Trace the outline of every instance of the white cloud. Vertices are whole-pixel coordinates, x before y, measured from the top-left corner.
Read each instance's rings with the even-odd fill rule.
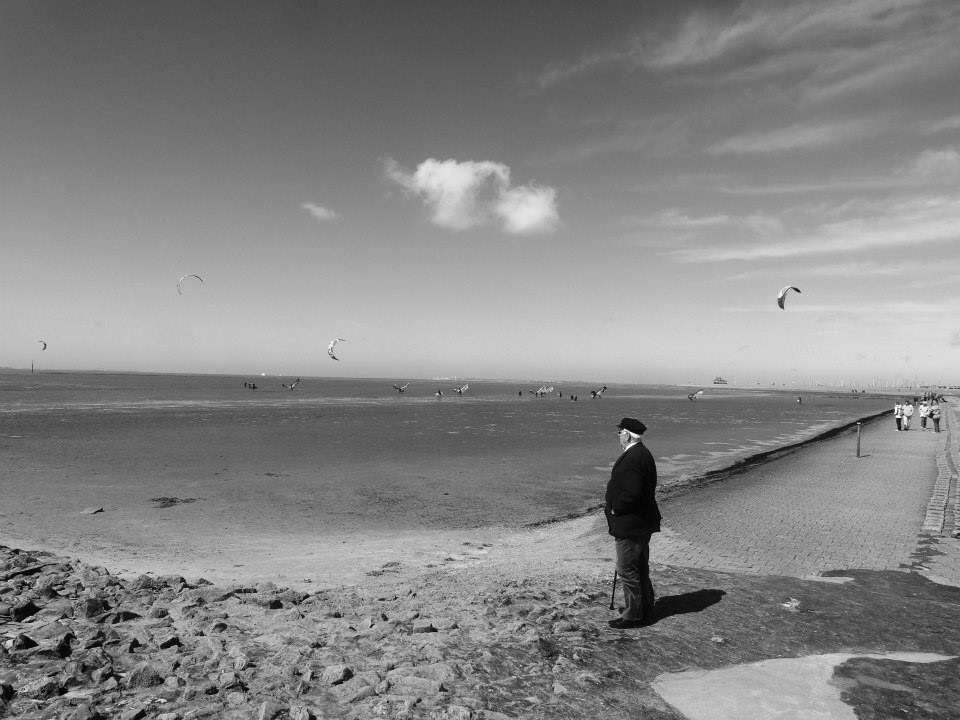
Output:
[[[745,45],[755,43],[758,35],[762,35],[767,19],[758,14],[748,16],[738,12],[728,23],[722,18],[695,11],[685,21],[675,35],[664,37],[660,42],[648,43],[645,47],[644,65],[661,69],[697,65],[715,61]]]
[[[854,319],[866,317],[871,318],[895,318],[908,317],[918,320],[940,321],[944,316],[951,316],[951,310],[942,304],[905,301],[877,302],[859,304],[847,302],[832,304],[817,303],[797,300],[788,306],[791,313],[826,316],[833,319],[844,318]],[[766,302],[761,308],[755,305],[723,306],[717,308],[720,312],[731,313],[745,313],[754,314],[758,312],[779,314],[783,311],[772,302]]]
[[[716,188],[720,192],[732,195],[761,196],[770,196],[800,194],[814,194],[830,192],[840,192],[884,189],[888,189],[905,185],[904,181],[887,177],[861,177],[850,179],[827,179],[820,181],[805,183],[771,183],[763,185],[723,185]]]
[[[571,78],[587,74],[595,70],[622,63],[625,56],[630,56],[629,51],[625,52],[618,49],[609,49],[592,54],[586,55],[572,62],[556,62],[552,63],[540,73],[536,79],[536,83],[541,89],[550,87],[561,83]]]
[[[699,247],[689,247],[668,252],[667,256],[679,262],[689,263],[809,257],[875,249],[905,249],[924,244],[956,242],[960,239],[960,198],[955,197],[906,200],[896,203],[862,203],[846,204],[837,210],[839,214],[848,208],[853,215],[817,225],[805,232],[786,232],[765,237],[762,242],[748,243],[720,243],[706,237]]]
[[[954,115],[928,124],[924,131],[931,134],[959,129],[960,129],[960,115]]]
[[[861,93],[892,92],[896,89],[907,91],[913,86],[930,81],[934,77],[949,77],[955,73],[960,51],[954,39],[960,26],[955,10],[953,16],[933,20],[919,31],[920,23],[909,29],[887,34],[860,47],[840,46],[828,53],[822,52],[816,61],[810,63],[810,81],[805,89],[805,97],[810,100],[830,101]]]
[[[960,264],[956,263],[944,266],[941,262],[937,266],[939,273],[949,273],[949,278],[929,278],[930,264],[920,261],[911,262],[899,261],[882,262],[864,261],[850,261],[844,262],[831,261],[821,264],[802,268],[802,275],[807,278],[813,277],[828,278],[862,279],[882,277],[903,277],[907,275],[920,275],[922,280],[909,282],[910,287],[931,287],[943,284],[956,284],[954,273],[960,270]],[[769,267],[760,266],[753,269],[739,272],[726,276],[726,280],[734,282],[758,278],[765,278],[769,276]],[[907,284],[900,283],[904,288]]]
[[[627,220],[631,224],[653,227],[670,230],[684,230],[723,227],[731,224],[732,218],[725,214],[693,216],[674,209],[668,209],[647,217],[634,217]]]
[[[872,177],[832,178],[806,183],[769,183],[761,185],[735,184],[716,185],[717,190],[729,195],[762,196],[817,194],[829,193],[835,196],[841,193],[892,190],[939,186],[949,183],[951,187],[960,176],[960,150],[956,147],[924,150],[909,161],[892,167],[889,173]]]
[[[460,230],[498,222],[506,232],[513,234],[529,234],[553,231],[559,222],[555,188],[531,184],[511,186],[510,168],[504,164],[491,161],[459,161],[451,159],[441,161],[432,158],[422,161],[413,173],[404,170],[392,158],[384,162],[386,177],[423,199],[431,214],[431,221],[438,226]]]
[[[334,211],[328,208],[309,202],[301,203],[301,208],[305,210],[318,220],[323,221],[330,221],[338,218],[338,214]]]
[[[670,231],[678,231],[682,233],[710,230],[729,230],[740,233],[747,231],[757,235],[782,235],[784,230],[782,221],[777,217],[759,212],[743,215],[718,214],[694,216],[675,209],[667,209],[651,216],[636,216],[628,218],[626,222],[632,226],[650,227]]]
[[[712,146],[708,151],[712,154],[759,153],[772,153],[835,145],[862,135],[864,124],[856,122],[843,122],[822,124],[794,125],[770,131],[747,134],[729,138]]]
[[[935,150],[926,150],[917,157],[912,167],[914,173],[923,177],[950,175],[957,175],[960,171],[960,152],[954,147]]]
[[[803,271],[805,276],[846,278],[883,277],[897,277],[909,272],[921,272],[925,270],[929,270],[929,266],[919,262],[914,263],[892,262],[888,263],[868,262],[847,262],[843,263],[833,263],[807,268]]]
[[[505,190],[496,204],[495,209],[496,214],[503,219],[506,231],[515,234],[524,234],[554,230],[559,221],[556,204],[556,189],[548,187],[538,187],[527,185]]]
[[[631,72],[641,69],[711,83],[731,81],[752,84],[782,80],[804,91],[806,97],[826,97],[898,83],[912,83],[918,75],[950,73],[959,52],[954,38],[960,21],[960,6],[948,0],[795,0],[773,3],[763,0],[745,0],[728,12],[705,3],[672,26],[645,27],[604,48],[596,49],[570,61],[551,63],[537,78],[542,89],[591,74],[610,70]]]

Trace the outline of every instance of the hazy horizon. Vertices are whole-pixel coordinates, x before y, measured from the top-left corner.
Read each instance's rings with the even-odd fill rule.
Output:
[[[391,384],[400,382],[409,383],[415,388],[420,384],[429,384],[428,393],[432,395],[437,388],[436,383],[456,383],[523,384],[522,390],[533,392],[542,385],[556,386],[554,391],[546,393],[548,398],[558,393],[565,397],[575,389],[583,395],[582,399],[590,400],[589,391],[607,385],[611,389],[605,394],[612,395],[621,387],[679,388],[684,389],[702,388],[708,392],[721,393],[725,390],[755,390],[785,392],[869,392],[877,394],[886,394],[913,389],[934,388],[960,388],[946,383],[931,383],[924,385],[890,382],[880,380],[864,385],[851,385],[842,379],[830,384],[817,381],[793,381],[789,383],[762,383],[757,380],[740,381],[723,378],[724,383],[714,383],[713,379],[685,382],[655,382],[638,379],[631,381],[606,381],[580,378],[542,377],[434,376],[430,377],[369,375],[363,376],[292,374],[261,372],[257,373],[168,371],[100,368],[86,369],[37,369],[0,366],[0,375],[121,375],[229,378],[245,380],[288,380],[296,378],[306,381],[379,381]],[[466,391],[464,397],[472,397],[477,391],[473,393]]]

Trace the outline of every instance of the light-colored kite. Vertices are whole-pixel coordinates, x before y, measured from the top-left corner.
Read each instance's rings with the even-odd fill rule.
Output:
[[[41,351],[45,351],[46,350],[48,346],[46,342],[42,339],[37,341],[38,343],[42,345],[41,350]]]
[[[529,391],[537,397],[542,397],[554,391],[554,386],[548,386],[542,385],[536,390],[531,390]]]
[[[281,384],[284,389],[292,391],[302,381],[298,376],[294,382],[289,384],[281,383]]]
[[[786,295],[789,290],[793,290],[798,293],[802,293],[800,289],[794,286],[785,286],[780,290],[778,294],[777,299],[778,306],[784,310]]]
[[[328,344],[327,352],[331,359],[339,361],[339,358],[336,356],[335,351],[336,345],[340,342],[344,342],[347,340],[339,337],[330,341],[329,346]]]
[[[402,393],[406,390],[410,383],[409,382],[402,385],[395,384],[394,383],[392,387],[400,393]]]
[[[608,388],[604,384],[600,389],[596,390],[591,390],[591,397],[595,399],[599,399]]]
[[[462,395],[469,388],[469,384],[464,384],[464,385],[454,388],[454,390],[458,395]]]
[[[185,274],[178,279],[177,286],[177,290],[178,294],[183,295],[182,286],[185,279],[190,277],[195,278],[202,283],[203,279],[199,275],[195,274]]]
[[[688,394],[688,399],[693,401],[703,396],[704,392],[703,388],[698,390],[692,393]]]

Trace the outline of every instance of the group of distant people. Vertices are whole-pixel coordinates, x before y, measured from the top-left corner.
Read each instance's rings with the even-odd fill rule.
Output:
[[[925,396],[919,403],[917,409],[910,398],[895,403],[893,412],[897,431],[909,431],[914,414],[918,414],[920,418],[921,429],[926,431],[929,419],[935,432],[940,433],[941,410],[939,398],[935,396]]]

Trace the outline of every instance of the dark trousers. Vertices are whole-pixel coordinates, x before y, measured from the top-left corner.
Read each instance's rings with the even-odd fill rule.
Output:
[[[623,618],[633,620],[653,620],[655,596],[649,573],[649,545],[651,534],[647,533],[638,538],[616,539],[616,564],[618,574],[621,580],[625,604],[625,608],[622,614]]]

